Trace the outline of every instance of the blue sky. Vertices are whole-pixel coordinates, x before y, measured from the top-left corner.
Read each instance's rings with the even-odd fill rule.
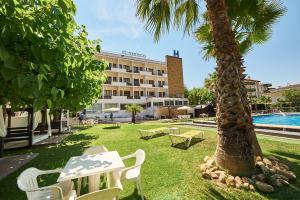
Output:
[[[148,32],[144,30],[143,25],[135,16],[135,11],[134,0],[74,0],[77,7],[76,19],[77,23],[86,25],[91,39],[102,39],[102,50],[107,51],[111,51],[119,53],[123,50],[131,51],[146,54],[148,58],[164,61],[166,55],[172,55],[173,49],[179,50],[180,56],[183,60],[184,70],[184,79],[185,85],[189,88],[203,86],[204,79],[209,73],[213,71],[216,65],[214,60],[206,61],[202,59],[200,44],[196,42],[192,36],[183,35],[182,31],[171,30],[170,33],[163,35],[157,43],[153,43],[153,36]],[[300,16],[300,1],[296,0],[284,0],[284,4],[288,9],[285,15],[274,25],[272,38],[266,43],[262,45],[256,46],[244,58],[247,69],[247,73],[251,78],[274,84],[272,86],[284,86],[288,84],[300,83],[300,28],[299,24]]]

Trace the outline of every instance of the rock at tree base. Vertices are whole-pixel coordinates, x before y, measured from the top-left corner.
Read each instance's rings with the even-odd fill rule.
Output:
[[[226,180],[226,185],[231,186],[233,186],[234,188],[235,184],[235,181],[233,176],[228,176],[228,178]]]
[[[274,188],[270,185],[260,181],[256,181],[255,185],[257,189],[263,192],[269,193],[274,192]]]
[[[203,178],[211,180],[212,179],[209,173],[205,172],[203,172],[202,175]]]
[[[290,180],[295,180],[296,178],[296,176],[293,172],[289,171],[281,170],[277,170],[277,174],[278,174],[287,178]]]

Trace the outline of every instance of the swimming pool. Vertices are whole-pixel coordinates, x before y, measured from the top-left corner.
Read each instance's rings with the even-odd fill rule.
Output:
[[[300,114],[289,114],[285,115],[279,114],[268,114],[270,115],[253,116],[253,123],[256,124],[264,124],[281,125],[298,126],[300,126]]]

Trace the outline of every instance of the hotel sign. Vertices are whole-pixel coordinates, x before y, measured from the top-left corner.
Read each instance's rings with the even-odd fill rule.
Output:
[[[129,56],[137,57],[142,58],[146,58],[146,55],[144,54],[134,52],[124,51],[123,49],[122,54],[122,55]]]

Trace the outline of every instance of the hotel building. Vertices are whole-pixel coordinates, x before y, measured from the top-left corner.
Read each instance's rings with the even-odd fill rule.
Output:
[[[100,52],[96,58],[106,60],[109,64],[105,72],[107,77],[106,83],[102,87],[102,97],[94,105],[87,109],[87,114],[92,114],[96,117],[103,118],[108,116],[108,114],[103,112],[104,109],[119,107],[121,112],[114,113],[114,117],[121,118],[130,117],[130,113],[125,111],[125,106],[129,104],[138,104],[143,107],[143,111],[137,116],[142,117],[160,118],[163,114],[160,110],[162,107],[175,108],[179,106],[188,105],[188,100],[184,96],[183,68],[182,64],[182,60],[179,56],[178,52],[174,51],[174,56],[167,55],[164,61],[159,61],[148,59],[146,59],[146,55],[123,51],[122,54],[106,52]]]

